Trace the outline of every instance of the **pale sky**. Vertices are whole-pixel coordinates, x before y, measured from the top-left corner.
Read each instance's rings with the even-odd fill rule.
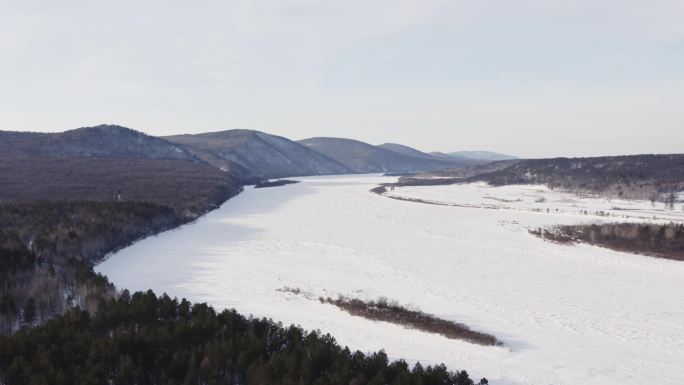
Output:
[[[331,1],[221,0],[187,1],[0,0],[0,130],[58,131],[103,123],[116,123],[155,135],[207,132],[234,128],[255,129],[296,139],[318,136],[350,137],[372,143],[397,142],[426,151],[491,150],[527,157],[572,156],[684,152],[684,0],[341,0]]]

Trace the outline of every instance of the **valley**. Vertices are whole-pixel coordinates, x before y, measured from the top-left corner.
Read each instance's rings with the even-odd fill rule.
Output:
[[[492,384],[615,384],[676,383],[684,373],[681,357],[684,350],[684,294],[675,289],[684,277],[684,266],[679,262],[619,252],[582,244],[567,246],[541,240],[527,231],[536,227],[614,220],[596,213],[620,206],[617,214],[634,221],[681,221],[683,212],[662,209],[647,202],[572,197],[538,186],[491,187],[481,184],[397,188],[389,193],[399,197],[438,201],[447,205],[428,204],[392,199],[368,191],[380,184],[397,179],[373,175],[299,177],[300,183],[269,189],[246,188],[244,192],[192,223],[141,241],[110,256],[95,268],[120,288],[157,291],[253,315],[331,333],[343,345],[363,351],[385,350],[390,358],[432,364],[443,362],[451,368],[466,368],[475,378],[486,376]],[[392,324],[355,317],[330,304],[318,302],[318,297],[337,297],[341,295],[371,301],[381,297],[497,337],[503,346],[482,346]],[[307,295],[296,295],[283,288],[293,288]]]
[[[671,0],[639,1],[299,1],[103,2],[37,0],[2,4],[0,15],[0,110],[0,385],[683,385],[684,381],[684,81],[684,2]]]

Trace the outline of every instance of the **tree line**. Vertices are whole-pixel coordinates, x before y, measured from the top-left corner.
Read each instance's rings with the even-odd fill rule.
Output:
[[[641,254],[657,257],[684,261],[684,224],[671,222],[666,224],[650,223],[614,223],[579,225],[563,225],[545,229],[540,228],[529,231],[534,235],[560,243],[573,243],[582,242],[615,250]]]
[[[92,265],[110,252],[126,246],[139,239],[175,227],[186,220],[171,208],[150,203],[134,202],[33,202],[25,203],[0,204],[0,334],[8,334],[23,326],[38,324],[76,305],[94,311],[100,298],[112,296],[114,290],[107,280],[93,272]]]
[[[503,169],[476,175],[463,179],[467,182],[484,181],[494,186],[520,184],[543,184],[553,188],[560,188],[580,194],[589,194],[628,199],[640,199],[663,202],[670,208],[674,208],[677,192],[684,191],[684,154],[673,155],[643,155],[587,158],[560,158],[520,160]]]
[[[151,291],[131,294],[124,290],[118,298],[102,299],[95,314],[76,307],[38,327],[26,328],[11,336],[0,336],[0,385],[56,384],[61,385],[111,384],[116,385],[177,384],[208,385],[219,384],[242,385],[359,385],[363,384],[426,385],[475,385],[466,371],[450,371],[443,365],[422,367],[419,363],[412,367],[404,361],[390,361],[383,351],[367,354],[342,347],[329,335],[317,331],[307,332],[296,326],[285,327],[270,320],[243,317],[232,309],[218,313],[207,304],[192,304],[184,299],[180,301],[164,295],[158,297]],[[478,384],[487,384],[487,379],[481,379]]]

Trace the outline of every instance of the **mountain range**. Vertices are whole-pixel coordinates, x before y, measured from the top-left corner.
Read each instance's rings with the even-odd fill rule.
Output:
[[[32,170],[39,165],[59,175],[55,168],[58,164],[68,162],[71,175],[77,175],[79,170],[101,167],[105,169],[122,166],[125,159],[129,169],[136,169],[146,176],[144,168],[154,166],[156,175],[163,173],[159,168],[168,168],[169,161],[184,162],[180,168],[197,169],[199,175],[215,173],[218,168],[232,184],[253,184],[265,179],[312,175],[323,175],[361,173],[434,171],[474,166],[488,162],[493,153],[464,154],[426,153],[408,146],[394,143],[386,143],[377,146],[351,139],[324,137],[318,137],[295,141],[279,136],[257,131],[236,129],[216,132],[155,137],[128,128],[115,125],[100,125],[69,130],[61,133],[18,132],[0,131],[0,155],[4,160],[5,166],[20,163],[37,175],[44,175],[38,170]],[[113,178],[124,170],[113,170],[106,174]],[[23,163],[18,159],[31,157],[32,161]],[[50,186],[45,179],[41,186]],[[142,158],[150,161],[141,163]],[[101,183],[110,185],[111,181]]]
[[[482,163],[478,161],[444,155],[438,156],[422,152],[404,145],[389,143],[377,146],[350,139],[334,138],[313,138],[297,141],[253,130],[231,130],[199,134],[156,137],[118,125],[101,125],[52,133],[0,131],[0,202],[57,201],[105,201],[120,200],[152,203],[174,208],[180,217],[194,218],[216,206],[240,191],[242,185],[255,184],[267,179],[310,175],[451,170]]]
[[[229,172],[249,184],[262,179],[312,175],[323,175],[357,173],[430,171],[458,167],[480,163],[481,161],[449,156],[440,157],[425,153],[404,145],[388,143],[377,146],[351,139],[319,137],[295,141],[286,138],[257,131],[237,129],[208,133],[167,136],[162,138],[180,146],[200,159],[222,170]]]
[[[451,159],[441,159],[406,146],[389,143],[377,146],[351,139],[324,137],[318,137],[300,140],[299,143],[312,150],[322,154],[344,165],[356,173],[397,172],[410,172],[435,170],[452,168],[467,165],[473,163],[455,158]]]
[[[251,130],[228,130],[224,131],[189,135],[166,136],[164,139],[182,146],[197,157],[210,164],[234,175],[243,180],[249,181],[260,179],[277,178],[308,175],[343,174],[353,172],[350,168],[320,153],[313,151],[298,143],[282,137]]]

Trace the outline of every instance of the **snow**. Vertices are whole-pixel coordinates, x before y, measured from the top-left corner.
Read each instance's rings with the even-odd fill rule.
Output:
[[[390,357],[428,364],[444,362],[452,369],[466,369],[474,378],[487,377],[492,384],[679,384],[684,376],[684,263],[617,252],[587,245],[567,246],[546,242],[529,234],[528,229],[552,224],[616,220],[621,218],[586,215],[582,212],[626,208],[610,211],[633,220],[683,220],[681,209],[671,212],[648,202],[634,202],[578,197],[537,186],[490,187],[482,184],[399,188],[389,194],[475,207],[433,205],[391,199],[368,192],[379,183],[397,179],[377,176],[303,177],[302,183],[267,189],[249,189],[194,223],[142,241],[115,254],[96,267],[122,289],[159,291],[220,307],[233,307],[242,312],[331,333],[341,344],[364,351],[384,349]],[[303,296],[280,291],[284,287],[299,288],[310,297],[346,295],[369,300],[382,296],[496,336],[506,343],[504,347],[479,346],[393,325],[351,316],[338,309]]]
[[[418,199],[438,204],[494,209],[502,209],[533,212],[546,212],[565,215],[574,214],[584,215],[583,222],[599,218],[605,221],[638,221],[655,222],[684,221],[684,213],[679,206],[673,210],[667,209],[663,203],[638,200],[613,199],[588,196],[581,197],[569,192],[552,190],[545,186],[533,185],[521,185],[493,187],[483,183],[475,183],[463,185],[403,187],[389,192],[385,195],[403,198]]]

